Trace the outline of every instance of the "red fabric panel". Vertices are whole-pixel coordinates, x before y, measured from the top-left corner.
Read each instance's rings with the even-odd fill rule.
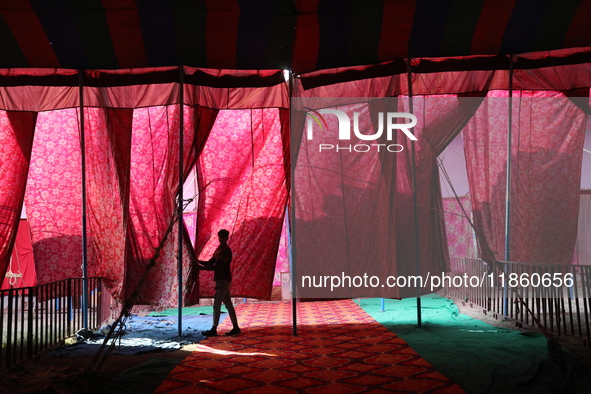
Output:
[[[421,276],[426,277],[428,273],[435,274],[447,271],[449,255],[446,247],[442,199],[436,158],[462,128],[480,105],[483,98],[433,97],[413,97],[413,112],[417,117],[418,122],[413,132],[418,139],[415,143],[416,155],[416,173],[419,237],[419,260]],[[415,245],[411,169],[411,142],[399,132],[398,143],[405,146],[405,150],[397,155],[397,226],[398,230],[397,241],[397,260],[400,267],[399,275],[412,275],[416,272],[415,263]],[[407,98],[400,102],[403,112],[410,112]],[[412,296],[414,289],[402,289],[401,296]]]
[[[586,117],[582,111],[566,98],[551,92],[523,92],[520,97],[514,98],[511,180],[511,232],[510,236],[511,260],[533,263],[571,264],[576,238],[582,149]],[[489,97],[463,131],[464,143],[475,224],[483,257],[486,261],[504,260],[507,125],[508,100],[504,98]],[[540,97],[545,95],[558,97]]]
[[[33,140],[33,135],[37,114],[28,112],[10,112],[0,111],[0,208],[0,257],[0,273],[3,277],[8,267],[17,231],[25,190]]]
[[[85,104],[87,107],[126,108],[131,109],[151,106],[168,105],[178,103],[178,84],[169,83],[167,84],[153,84],[129,86],[119,87],[120,86],[102,88],[88,87],[84,87],[85,97]]]
[[[319,143],[339,145],[336,133],[315,133],[313,145],[303,140],[297,159],[294,190],[296,217],[295,232],[296,270],[298,278],[304,275],[339,275],[342,270],[348,276],[361,275],[376,276],[384,282],[389,275],[407,276],[416,275],[413,199],[411,173],[411,144],[409,138],[399,130],[393,142],[401,145],[405,149],[397,153],[372,151],[357,153],[346,150],[322,152],[318,150]],[[439,179],[435,158],[459,131],[478,107],[482,99],[474,98],[441,97],[425,98],[419,97],[413,99],[415,113],[419,124],[413,129],[417,137],[416,154],[419,254],[420,273],[426,279],[427,273],[436,274],[447,270],[448,263]],[[369,296],[396,297],[417,295],[414,287],[388,288],[363,286],[330,293],[332,297],[365,297]],[[359,120],[371,118],[363,115],[367,104],[342,105],[339,109],[348,112],[350,119],[353,112],[360,112]],[[327,296],[326,290],[307,289],[303,297]],[[380,101],[373,101],[369,108],[371,113],[388,112],[380,107]],[[408,99],[398,103],[397,112],[409,112]],[[336,117],[330,116],[326,130],[337,130]],[[375,125],[360,125],[359,129],[375,130]],[[329,107],[330,101],[318,99],[318,103]]]
[[[586,39],[591,35],[591,25],[589,22],[589,15],[591,15],[591,1],[587,0],[583,0],[571,22],[571,24],[564,38],[563,45],[565,47],[578,47],[587,45]]]
[[[0,69],[0,109],[15,111],[32,111],[37,112],[74,107],[78,105],[77,71],[60,69],[21,69]]]
[[[283,157],[283,149],[279,113],[277,109],[221,111],[198,162],[199,186],[201,191],[198,210],[196,252],[201,260],[209,259],[217,246],[217,232],[224,227],[230,231],[229,244],[233,251],[232,274],[232,296],[270,299],[274,272],[287,196]],[[199,295],[210,298],[214,293],[214,285],[211,272],[202,271],[200,277]]]
[[[294,183],[292,189],[295,220],[292,224],[294,241],[292,248],[296,277],[309,276],[341,276],[341,272],[348,276],[376,276],[384,281],[390,275],[396,276],[400,267],[396,263],[396,252],[398,245],[396,238],[396,210],[392,208],[398,203],[396,164],[396,153],[388,153],[384,147],[379,153],[377,148],[364,153],[345,150],[319,151],[319,144],[350,147],[349,141],[338,141],[338,133],[326,131],[338,129],[337,117],[326,115],[324,132],[315,132],[311,143],[304,134],[299,145],[297,136],[303,133],[304,123],[299,126],[301,118],[292,123],[292,140],[295,150],[299,147],[295,164]],[[299,288],[297,296],[305,298],[364,297],[398,297],[399,289],[363,286],[350,288],[338,288],[333,291],[329,288]],[[359,130],[376,130],[371,120],[371,108],[365,103],[337,106],[353,119],[353,112],[359,112]],[[385,132],[379,143],[386,143]],[[308,101],[300,105],[307,107]],[[360,142],[352,139],[351,144]]]
[[[201,73],[203,77],[202,84],[185,84],[185,103],[192,105],[197,105],[205,107],[220,109],[280,108],[289,108],[288,83],[276,84],[275,74],[278,70],[259,70],[255,71],[247,70],[206,70],[189,67],[185,67],[186,79],[190,80]],[[273,78],[271,86],[261,86],[263,81],[268,82],[267,78]],[[220,80],[218,84],[209,84],[214,86],[206,85],[211,79]]]
[[[133,110],[120,109],[86,108],[85,114],[87,193],[87,217],[89,261],[89,275],[103,277],[105,285],[114,298],[119,300],[123,298],[121,293],[125,274],[125,252],[128,211],[132,118]]]
[[[495,0],[485,0],[481,11],[479,20],[474,31],[471,50],[471,54],[485,54],[498,53],[500,50],[505,30],[510,19],[516,0],[504,1],[500,2]]]
[[[470,92],[481,92],[507,85],[506,71],[481,71],[413,74],[413,95],[456,94]],[[296,80],[294,97],[349,97],[353,98],[364,97],[395,97],[401,95],[408,95],[407,75],[403,74],[336,83],[311,89],[304,90],[301,79]],[[342,70],[325,70],[326,73],[338,73]],[[314,73],[308,76],[315,77],[323,73]],[[544,74],[541,78],[547,78]],[[529,78],[530,84],[533,78]],[[584,79],[580,76],[580,80]]]
[[[313,89],[305,90],[302,84],[302,80],[299,78],[294,81],[294,97],[349,97],[353,98],[364,97],[395,97],[406,92],[406,76],[395,75],[378,78],[367,79],[351,82],[352,81],[333,84],[326,86],[321,86]],[[317,72],[309,75],[319,75]],[[336,72],[339,70],[331,70],[330,71]]]
[[[175,229],[173,218],[177,209],[175,201],[175,191],[178,186],[179,134],[180,122],[178,106],[162,106],[138,109],[134,110],[131,161],[131,173],[127,260],[125,283],[125,296],[129,297],[135,289],[161,242],[166,238],[155,265],[150,271],[137,300],[137,304],[176,305],[178,297],[177,266],[176,260],[177,252],[178,233],[169,229]],[[189,256],[185,247],[183,259],[183,275],[188,274]]]
[[[1,289],[5,289],[34,286],[37,284],[34,260],[29,228],[27,220],[21,219],[18,226],[18,230],[12,253],[12,263],[9,267],[9,270],[22,276],[13,278],[11,283],[11,279],[7,277],[4,278]]]
[[[210,68],[236,68],[236,56],[238,27],[240,16],[240,8],[236,0],[229,0],[224,2],[224,9],[223,11],[216,7],[217,1],[213,0],[205,0],[207,9],[206,36],[206,46],[207,66]]]
[[[239,109],[262,108],[275,108],[280,107],[285,108],[289,108],[289,101],[287,91],[287,87],[285,84],[267,88],[240,88],[236,89],[193,87],[187,87],[189,95],[189,103],[193,105],[199,105],[212,108],[223,109]]]
[[[499,56],[468,56],[451,58],[413,58],[413,95],[459,94],[507,89],[509,84],[508,58]],[[329,69],[309,73],[301,76],[295,83],[296,97],[394,97],[400,95],[408,95],[406,70],[399,61],[370,66],[359,66]],[[515,67],[513,85],[514,89],[547,90],[556,90],[567,91],[591,86],[591,65],[589,61],[589,48],[574,48],[545,52],[539,52],[519,55],[514,57]]]
[[[0,87],[0,108],[12,111],[32,111],[36,112],[65,109],[66,108],[74,108],[79,105],[78,98],[78,88],[74,87],[63,87],[27,86],[20,86],[18,87]]]
[[[137,5],[134,0],[101,0],[111,35],[113,45],[120,68],[125,68],[148,67],[148,62],[145,53],[139,16]]]
[[[378,56],[381,61],[408,57],[408,51],[410,38],[414,19],[415,5],[415,1],[408,1],[404,3],[394,0],[384,0],[382,26],[382,30],[378,50]]]
[[[318,57],[320,41],[319,38],[320,30],[318,20],[318,16],[315,12],[307,14],[301,14],[297,16],[295,32],[295,40],[293,46],[293,54],[292,69],[297,74],[308,72],[315,70]]]
[[[63,110],[39,113],[34,140],[25,198],[28,219],[31,231],[38,283],[42,284],[54,281],[82,276],[81,263],[82,248],[81,235],[81,164],[78,114],[76,109]]]
[[[20,1],[17,6],[3,7],[1,13],[3,18],[13,34],[29,64],[32,67],[60,67],[60,63],[56,56],[43,28],[32,6],[29,1]]]

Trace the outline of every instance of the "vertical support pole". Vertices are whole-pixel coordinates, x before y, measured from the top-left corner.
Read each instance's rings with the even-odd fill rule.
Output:
[[[381,312],[384,312],[385,310],[385,299],[383,298],[381,298]]]
[[[31,359],[33,355],[34,339],[34,333],[33,329],[34,319],[34,311],[35,307],[33,295],[34,287],[29,287],[26,291],[28,297],[27,302],[28,302],[27,313],[27,357]]]
[[[72,327],[72,325],[74,318],[72,288],[72,282],[71,284],[72,279],[70,278],[67,283],[67,305],[68,327],[68,334],[75,331],[77,327]]]
[[[506,202],[505,219],[505,253],[504,258],[505,262],[504,267],[504,277],[508,278],[508,263],[511,259],[510,248],[510,220],[511,198],[511,161],[512,139],[512,114],[513,102],[512,98],[513,90],[513,76],[514,72],[513,67],[513,56],[511,53],[509,60],[509,83],[508,118],[507,156],[506,183],[506,194],[505,198]],[[508,317],[508,287],[506,282],[503,288],[503,314]]]
[[[184,89],[184,67],[179,65],[179,120],[180,124],[179,129],[179,163],[178,212],[177,216],[178,224],[178,255],[177,266],[178,288],[178,336],[182,338],[182,317],[183,295],[182,255],[183,249],[183,232],[184,228],[183,211],[183,188],[184,178],[183,174],[184,170]]]
[[[6,351],[6,366],[10,367],[12,363],[12,354],[13,348],[12,350],[13,345],[12,341],[13,337],[12,331],[13,319],[13,297],[15,290],[10,289],[8,293],[7,330],[6,341],[5,345]]]
[[[79,70],[79,100],[80,122],[80,135],[81,157],[82,187],[82,275],[83,279],[82,300],[82,305],[81,305],[83,321],[83,328],[88,328],[88,267],[87,244],[87,200],[86,177],[86,168],[84,114],[84,94],[83,90],[84,86],[84,74],[83,70]]]
[[[418,218],[418,203],[416,177],[416,156],[415,141],[411,139],[411,181],[412,185],[413,207],[414,226],[415,246],[415,271],[417,276],[420,276],[420,258]],[[413,102],[412,79],[412,72],[411,59],[407,57],[407,78],[409,102],[409,111],[412,115],[414,111]],[[421,289],[417,285],[417,325],[420,329],[422,324],[421,305]]]
[[[290,190],[291,196],[291,217],[289,223],[289,232],[291,239],[289,243],[290,266],[291,280],[292,308],[292,321],[293,335],[297,337],[297,300],[296,269],[297,253],[293,253],[293,247],[296,234],[295,225],[296,214],[295,199],[295,166],[294,155],[290,155],[290,168],[291,186]],[[292,106],[293,84],[294,76],[290,68],[288,76],[289,118],[289,126],[291,132],[292,120],[291,116]],[[291,144],[291,136],[290,138],[290,150],[293,154],[294,150]]]

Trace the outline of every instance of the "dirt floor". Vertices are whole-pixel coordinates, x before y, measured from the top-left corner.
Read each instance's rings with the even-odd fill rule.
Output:
[[[53,393],[68,394],[91,393],[106,393],[110,383],[118,378],[122,372],[157,357],[179,361],[190,355],[192,345],[187,345],[179,350],[126,356],[110,355],[98,371],[87,371],[88,367],[93,357],[64,358],[54,358],[47,352],[40,355],[37,359],[24,362],[9,371],[0,371],[0,394],[33,393]],[[460,313],[485,322],[496,327],[514,329],[524,331],[540,331],[532,327],[518,327],[514,321],[496,318],[489,314],[484,314],[482,309],[460,301],[455,301]],[[554,339],[561,345],[569,350],[576,360],[591,369],[591,350],[588,343],[579,338],[571,337],[562,337]]]

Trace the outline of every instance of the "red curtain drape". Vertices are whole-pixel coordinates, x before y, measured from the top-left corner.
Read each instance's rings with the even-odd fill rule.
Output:
[[[271,295],[273,277],[287,197],[281,125],[278,109],[254,109],[250,110],[225,110],[220,112],[206,144],[199,158],[197,165],[200,192],[197,222],[196,252],[200,259],[209,259],[217,246],[217,232],[224,227],[231,232],[229,244],[233,251],[232,273],[233,277],[232,292],[234,296],[268,299]],[[214,285],[211,272],[201,272],[198,295],[210,298],[214,293]],[[194,301],[197,294],[193,293],[190,298]]]
[[[146,108],[134,110],[131,161],[131,175],[127,259],[125,283],[126,296],[129,296],[139,281],[156,249],[163,239],[169,227],[173,224],[173,231],[168,235],[155,266],[151,270],[139,295],[138,304],[174,305],[178,303],[177,255],[178,235],[173,220],[177,206],[175,200],[179,185],[178,169],[179,165],[179,132],[180,128],[179,105]],[[203,146],[215,118],[216,110],[187,106],[184,111],[185,131],[183,152],[185,176],[189,171],[196,158],[198,149]],[[185,232],[183,252],[183,277],[187,278],[191,260],[192,247],[189,236]]]
[[[560,92],[516,92],[513,101],[512,143],[511,158],[510,257],[512,261],[539,263],[571,264],[576,238],[582,151],[586,121],[586,115]],[[507,150],[508,100],[506,92],[491,92],[485,103],[463,131],[464,144],[475,225],[483,258],[488,261],[505,260],[505,209]]]
[[[122,288],[125,276],[125,249],[127,233],[130,175],[130,164],[133,110],[129,109],[95,108],[86,108],[85,113],[85,135],[87,194],[87,214],[89,269],[89,275],[103,277],[105,285],[114,298],[122,299]]]
[[[327,123],[321,133],[318,129],[312,145],[304,135],[297,158],[295,184],[297,276],[340,276],[342,271],[348,276],[360,275],[375,276],[384,282],[389,275],[407,277],[416,275],[414,219],[411,173],[411,140],[399,129],[393,141],[379,140],[386,144],[394,142],[402,148],[397,153],[374,149],[363,153],[350,151],[354,141],[338,141],[338,125],[334,116],[324,116]],[[420,269],[421,276],[447,270],[449,258],[446,245],[442,202],[436,157],[463,127],[481,103],[482,97],[415,97],[413,111],[419,123],[413,129],[415,133],[418,225]],[[416,288],[412,286],[391,288],[364,284],[352,289],[326,292],[326,286],[306,290],[304,297],[346,297],[372,296],[395,297],[416,295]],[[352,116],[356,112],[370,124],[360,125],[359,129],[376,130],[375,115],[379,112],[410,112],[407,98],[401,98],[396,102],[387,104],[382,100],[373,100],[369,106],[365,103],[343,105],[337,108]],[[333,109],[329,98],[309,100],[305,97],[301,108],[316,103]],[[319,152],[319,144],[344,145],[346,149]],[[292,127],[292,131],[302,133],[303,127]],[[297,135],[293,135],[292,143],[297,143]]]
[[[4,276],[9,265],[12,250],[16,236],[21,213],[33,141],[33,137],[37,114],[32,112],[22,112],[0,111],[0,236],[0,275]]]
[[[387,276],[399,274],[396,262],[396,212],[393,208],[397,202],[396,187],[396,153],[390,152],[384,146],[395,144],[397,140],[387,141],[385,131],[377,141],[339,140],[337,116],[325,114],[322,128],[316,124],[311,140],[305,129],[306,114],[322,108],[321,105],[342,111],[352,120],[358,112],[359,129],[368,135],[378,123],[373,117],[373,105],[366,102],[339,105],[344,100],[338,99],[315,100],[295,99],[294,104],[299,110],[293,115],[292,128],[292,157],[294,161],[293,207],[295,220],[292,224],[293,248],[298,296],[305,298],[332,298],[381,296],[388,297],[398,297],[397,289],[367,284],[331,287],[331,283],[316,286],[304,285],[300,279],[305,277],[316,278],[333,277],[376,277],[385,283]],[[355,146],[362,143],[383,145],[379,150],[374,146],[365,152],[355,151]],[[392,106],[396,100],[390,98],[389,102],[376,104],[379,109],[397,111]],[[334,148],[320,150],[321,143]],[[336,146],[342,147],[338,152]],[[315,104],[319,107],[309,107]]]
[[[437,161],[437,157],[461,130],[481,104],[483,97],[430,96],[413,97],[413,113],[417,118],[417,125],[414,129],[417,139],[415,143],[416,185],[419,244],[419,257],[420,273],[424,279],[430,274],[448,271],[449,263],[443,206]],[[397,260],[400,267],[399,274],[408,276],[416,274],[414,220],[411,173],[411,143],[409,139],[400,137],[399,141],[406,149],[397,155],[397,252]],[[399,99],[399,105],[403,112],[410,111],[408,98]],[[401,289],[402,296],[411,296],[417,294],[415,289]],[[431,291],[430,287],[424,291]]]
[[[21,275],[12,277],[6,276],[2,284],[1,289],[5,289],[34,286],[37,284],[36,273],[33,256],[33,253],[28,223],[26,219],[22,219],[19,221],[17,233],[12,252],[12,262],[8,267],[14,274]]]
[[[27,183],[25,201],[28,221],[30,226],[38,283],[42,284],[54,281],[82,276],[81,261],[82,248],[81,231],[82,216],[81,205],[81,156],[79,132],[79,120],[77,108],[39,113],[35,134]]]

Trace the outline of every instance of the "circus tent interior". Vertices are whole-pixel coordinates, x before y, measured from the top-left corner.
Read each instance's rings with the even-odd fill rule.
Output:
[[[0,273],[6,275],[2,289],[41,285],[75,278],[100,277],[108,293],[119,303],[133,296],[136,304],[166,307],[197,304],[215,293],[211,274],[192,270],[192,260],[210,256],[217,246],[216,231],[227,227],[234,256],[232,296],[269,301],[284,272],[326,275],[341,271],[345,260],[352,275],[364,272],[379,278],[459,271],[461,258],[557,265],[567,270],[591,264],[591,106],[591,47],[590,2],[477,1],[473,2],[284,0],[269,2],[245,1],[26,1],[0,5]],[[367,114],[364,125],[374,128],[377,112],[413,113],[417,120],[412,141],[401,129],[379,141],[401,147],[396,153],[385,150],[319,152],[304,136],[308,113],[330,107],[334,97],[343,112]],[[309,298],[415,298],[417,288],[350,289],[335,295],[309,293]],[[336,145],[338,136],[325,133],[322,143]],[[326,117],[328,130],[334,130],[336,118]],[[429,294],[431,289],[418,289],[419,296]],[[156,263],[143,278],[150,260]]]

